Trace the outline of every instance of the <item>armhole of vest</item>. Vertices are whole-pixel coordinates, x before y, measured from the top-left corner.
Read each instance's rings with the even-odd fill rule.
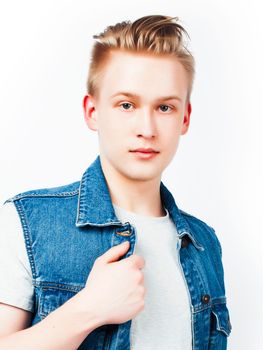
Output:
[[[13,203],[14,204],[21,222],[22,230],[23,232],[25,245],[29,261],[33,279],[36,279],[36,272],[34,258],[32,250],[31,241],[30,231],[26,216],[25,211],[22,204],[20,200],[14,200]]]

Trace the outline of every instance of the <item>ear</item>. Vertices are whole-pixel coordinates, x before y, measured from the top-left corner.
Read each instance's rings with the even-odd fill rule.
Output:
[[[188,130],[190,122],[190,116],[192,111],[192,107],[190,102],[188,102],[186,107],[185,110],[183,122],[182,126],[181,135],[184,135]]]
[[[84,117],[85,121],[90,129],[96,131],[98,130],[97,119],[97,112],[95,108],[95,105],[94,100],[91,95],[85,95],[83,99],[83,101]]]

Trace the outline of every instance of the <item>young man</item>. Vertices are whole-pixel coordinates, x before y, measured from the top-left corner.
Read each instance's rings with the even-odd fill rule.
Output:
[[[190,98],[194,74],[194,59],[182,42],[187,31],[172,18],[164,16],[146,16],[134,22],[123,22],[109,27],[95,38],[88,80],[88,92],[83,101],[86,121],[90,129],[98,132],[100,154],[88,168],[80,181],[61,187],[28,191],[9,199],[2,208],[0,224],[1,249],[0,254],[0,349],[145,349],[218,350],[225,349],[231,329],[226,301],[220,244],[213,229],[202,221],[178,208],[172,195],[161,181],[162,173],[176,153],[180,136],[186,133],[189,127],[191,109]]]

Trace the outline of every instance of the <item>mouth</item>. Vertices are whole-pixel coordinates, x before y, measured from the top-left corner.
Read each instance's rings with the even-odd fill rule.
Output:
[[[156,156],[156,155],[160,152],[150,148],[138,148],[140,149],[131,150],[130,152],[137,156],[140,159],[150,159]]]
[[[133,152],[148,153],[158,153],[160,152],[156,150],[151,148],[139,148],[137,149],[132,150],[129,152]]]

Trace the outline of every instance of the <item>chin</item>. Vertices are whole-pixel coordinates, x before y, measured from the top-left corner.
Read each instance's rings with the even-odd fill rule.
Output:
[[[156,169],[153,170],[155,171],[141,171],[139,170],[137,171],[134,169],[128,172],[125,172],[125,177],[135,181],[150,181],[155,179],[160,176],[160,173],[156,171]]]

